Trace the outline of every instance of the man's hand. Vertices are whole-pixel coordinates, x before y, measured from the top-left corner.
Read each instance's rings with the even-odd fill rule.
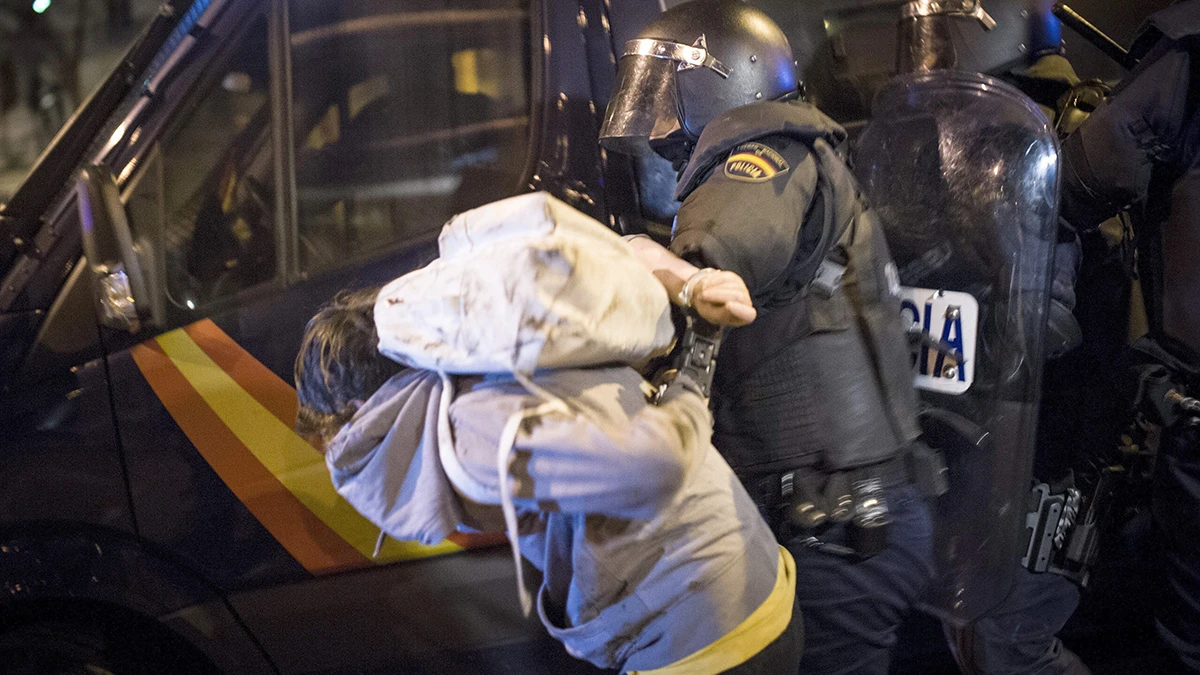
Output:
[[[733,327],[748,325],[757,317],[746,285],[741,277],[732,271],[706,270],[702,276],[695,279],[690,294],[691,305],[703,319],[714,324]],[[630,236],[625,239],[630,243],[639,259],[663,285],[673,302],[679,305],[680,294],[689,280],[699,273],[700,269],[678,257],[646,236]]]
[[[699,315],[706,320],[717,325],[734,327],[747,325],[755,320],[757,313],[743,279],[735,273],[727,271],[717,271],[698,280],[692,294],[693,306]]]

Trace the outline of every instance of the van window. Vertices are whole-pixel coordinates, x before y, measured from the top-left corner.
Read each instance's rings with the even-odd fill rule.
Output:
[[[527,0],[344,0],[337,2],[292,1],[290,15],[294,107],[293,114],[300,266],[305,272],[321,269],[392,245],[432,237],[452,214],[517,193],[529,151],[529,26]]]
[[[276,246],[274,227],[274,168],[271,148],[267,22],[260,14],[235,40],[236,46],[217,59],[190,94],[182,116],[168,129],[156,153],[162,164],[141,178],[131,203],[131,219],[139,237],[154,242],[153,248],[162,258],[168,300],[181,309],[192,310],[275,278]],[[155,217],[141,216],[141,207],[157,202],[162,211]],[[161,231],[145,232],[150,223],[160,223]]]

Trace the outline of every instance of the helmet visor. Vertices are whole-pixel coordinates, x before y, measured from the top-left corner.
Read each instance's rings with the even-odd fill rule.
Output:
[[[621,59],[612,98],[609,102],[600,131],[600,141],[603,147],[611,151],[634,155],[649,151],[648,139],[664,135],[677,126],[677,98],[674,73],[679,64],[672,60],[641,55],[627,55]]]

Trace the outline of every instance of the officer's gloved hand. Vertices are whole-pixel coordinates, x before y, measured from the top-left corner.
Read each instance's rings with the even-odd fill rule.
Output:
[[[1047,321],[1046,344],[1046,359],[1057,358],[1079,346],[1082,341],[1081,328],[1073,314],[1076,298],[1074,287],[1078,270],[1081,253],[1081,245],[1078,237],[1074,236],[1068,241],[1059,242],[1055,249],[1055,263]]]

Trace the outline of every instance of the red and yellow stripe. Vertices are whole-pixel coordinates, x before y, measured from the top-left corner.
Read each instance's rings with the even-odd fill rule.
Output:
[[[310,572],[321,573],[385,562],[420,558],[460,551],[465,547],[495,543],[495,537],[468,538],[456,536],[433,547],[388,539],[377,556],[372,557],[380,530],[361,516],[333,489],[322,454],[292,429],[298,404],[295,390],[249,354],[208,319],[184,328],[172,331],[133,348],[132,355],[142,373],[167,410],[207,462],[266,529]]]

